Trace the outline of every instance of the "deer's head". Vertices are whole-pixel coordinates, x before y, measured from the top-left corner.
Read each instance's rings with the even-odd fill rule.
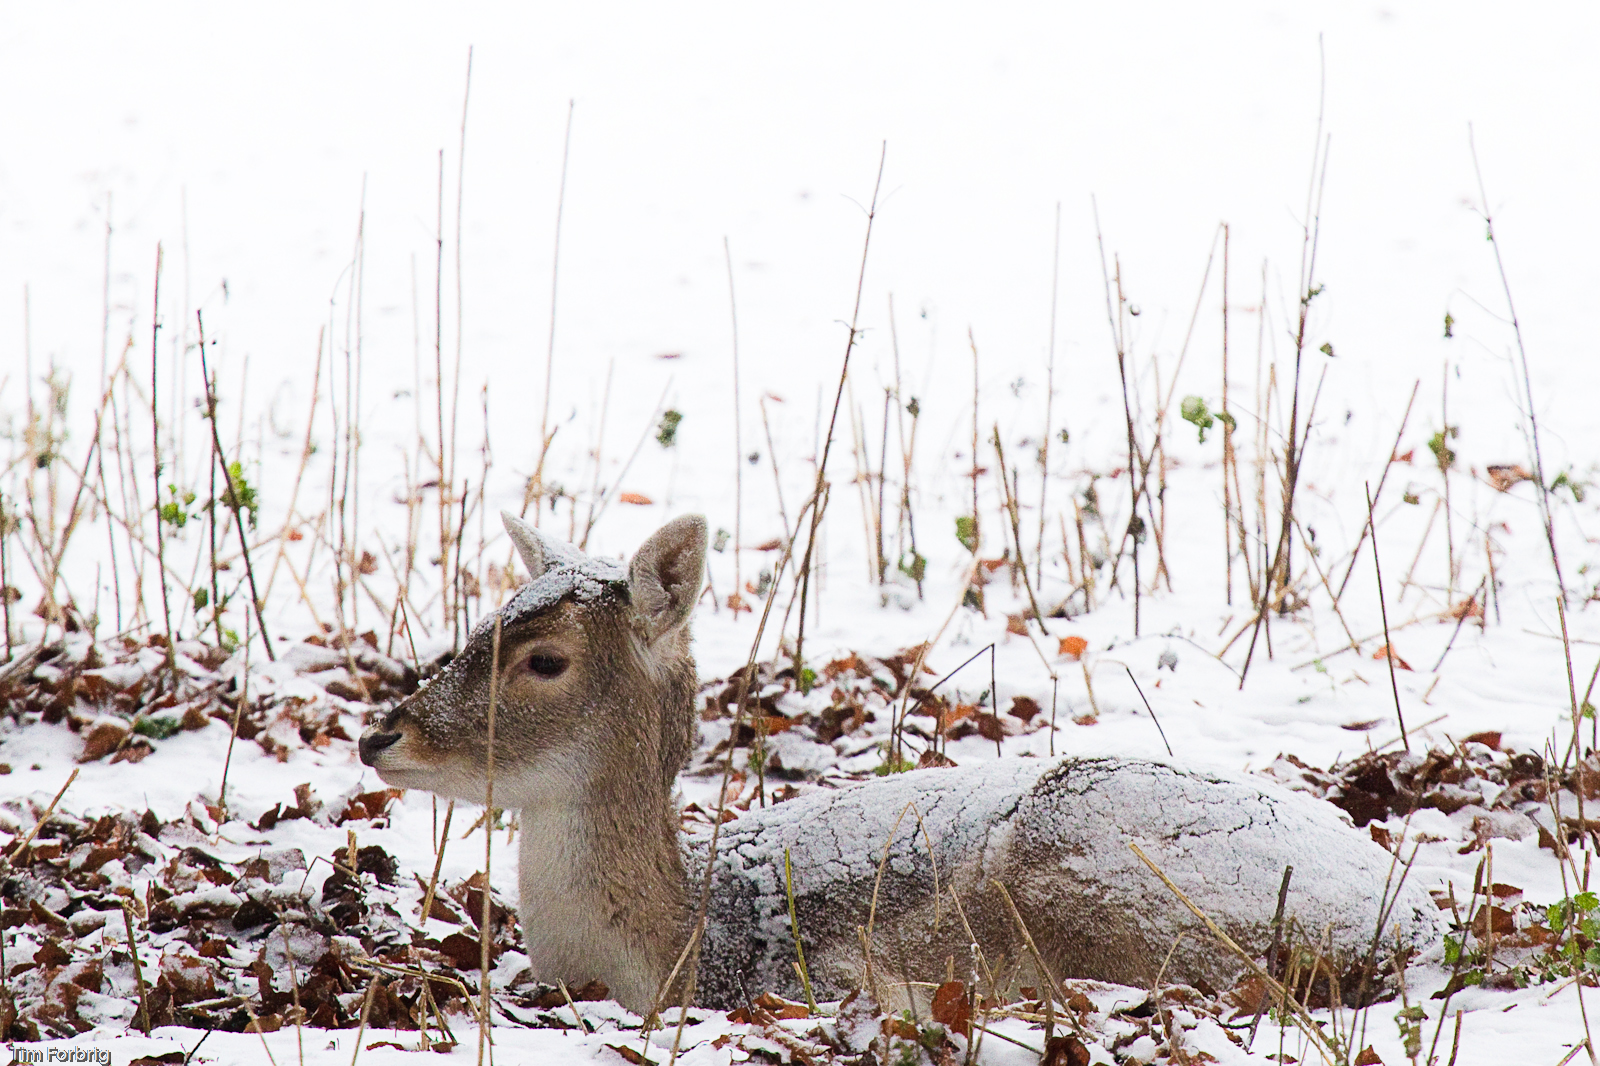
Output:
[[[684,516],[667,523],[642,545],[627,568],[550,539],[509,513],[503,522],[532,579],[505,606],[476,625],[463,650],[436,678],[365,731],[359,742],[360,758],[391,785],[426,789],[447,797],[482,803],[484,795],[495,622],[501,630],[495,695],[495,792],[497,804],[513,807],[565,800],[602,772],[636,776],[640,783],[669,790],[693,745],[695,673],[687,622],[703,584],[707,528],[702,516]]]

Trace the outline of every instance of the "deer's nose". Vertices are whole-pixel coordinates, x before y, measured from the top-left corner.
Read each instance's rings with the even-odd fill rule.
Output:
[[[377,755],[390,747],[400,739],[401,734],[397,732],[384,733],[369,730],[361,736],[358,746],[359,754],[362,762],[367,765],[374,765]]]

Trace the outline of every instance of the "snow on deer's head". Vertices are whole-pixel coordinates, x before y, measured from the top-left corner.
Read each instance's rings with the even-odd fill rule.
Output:
[[[589,557],[507,513],[501,518],[531,577],[503,608],[478,622],[462,651],[436,678],[362,733],[359,757],[391,785],[420,788],[463,801],[482,802],[486,783],[487,737],[495,619],[502,621],[495,703],[495,793],[497,804],[512,807],[567,801],[601,779],[669,792],[691,749],[696,731],[693,697],[696,682],[687,621],[703,586],[707,525],[701,515],[683,516],[668,522],[642,545],[626,570],[611,560]]]

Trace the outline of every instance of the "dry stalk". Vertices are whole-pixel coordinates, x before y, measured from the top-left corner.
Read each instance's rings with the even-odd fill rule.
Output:
[[[225,452],[221,445],[214,416],[210,420],[214,452],[223,474],[228,506],[232,511],[244,561],[254,609],[267,656],[270,661],[277,661],[262,612],[262,600],[257,589],[246,530],[242,515],[242,498],[225,458]],[[211,379],[206,359],[203,321],[196,311],[199,330],[202,373],[208,392],[207,403],[208,411],[215,415],[215,396],[211,392]],[[163,564],[163,590],[165,585]]]
[[[711,888],[720,840],[720,832],[727,806],[735,746],[730,744],[725,757],[718,802],[696,914],[695,926],[679,960],[679,967],[687,957],[689,970],[682,987],[679,1017],[668,1065],[675,1063],[687,1017],[689,1003],[698,969],[701,940],[709,909]],[[736,737],[745,715],[749,683],[755,672],[755,660],[776,596],[768,595],[737,690],[735,716],[730,735]],[[787,545],[774,574],[773,587],[777,587],[792,556],[794,545],[792,541]],[[820,503],[814,494],[801,508],[796,521],[803,519],[807,508],[814,508]],[[669,994],[678,969],[674,967],[673,975],[658,994],[658,1002]]]
[[[1043,576],[1043,545],[1049,472],[1049,453],[1052,425],[1057,307],[1059,288],[1060,201],[1056,203],[1052,267],[1052,290],[1048,346],[1046,416],[1039,457],[1041,472],[1038,539],[1036,545],[1036,558],[1038,562],[1037,584],[1042,592]]]
[[[159,301],[163,253],[161,245],[158,241],[156,253],[154,292],[152,308],[151,343],[152,358],[150,403],[152,420],[154,501],[158,561],[166,641],[166,663],[169,680],[176,684],[176,666],[169,593],[166,578],[165,552],[161,508],[161,484],[162,468],[159,434],[160,425],[157,404],[158,337],[160,328]],[[47,595],[53,599],[53,589],[46,589]]]
[[[1373,497],[1375,503],[1380,500],[1389,473],[1396,460],[1398,449],[1409,419],[1420,385],[1419,378],[1414,385],[1393,444],[1386,459],[1376,492]],[[1370,531],[1367,525],[1363,524],[1356,546],[1352,551],[1350,561],[1338,592],[1335,596],[1336,602],[1341,598],[1350,580],[1358,559],[1359,553]]]
[[[492,641],[490,685],[487,718],[487,741],[485,775],[485,865],[480,934],[480,989],[481,1001],[478,1043],[478,1064],[482,1066],[492,1023],[489,974],[492,936],[492,892],[491,888],[495,761],[495,737],[497,692],[502,630],[502,616],[496,614]]]
[[[1213,920],[1196,906],[1187,896],[1136,844],[1130,841],[1129,848],[1165,885],[1191,913],[1203,923],[1221,945],[1236,955],[1267,989],[1282,996],[1289,1015],[1330,1066],[1339,1060],[1315,1021],[1298,1001],[1288,994],[1288,989],[1269,974]]]
[[[375,993],[382,981],[375,973],[369,981],[368,989],[364,998],[360,1016],[359,1026],[351,1061],[351,1066],[356,1066]]]
[[[1476,151],[1472,125],[1468,123],[1469,147],[1480,192],[1480,201],[1488,239],[1492,247],[1519,353],[1527,415],[1529,421],[1530,439],[1535,477],[1539,490],[1540,510],[1553,567],[1564,604],[1567,597],[1555,538],[1550,501],[1550,487],[1544,476],[1536,410],[1533,397],[1526,349],[1496,234]]]
[[[442,833],[435,837],[435,864],[422,902],[421,920],[425,924],[431,916],[431,907],[435,896],[446,845],[449,839],[448,834],[453,817],[454,799],[448,803]]]
[[[146,988],[138,952],[133,911],[134,904],[131,900],[123,899],[122,906],[126,928],[129,952],[135,975],[139,1001],[139,1017],[141,1028],[145,1036],[149,1037],[151,1030],[147,1003]]]
[[[525,493],[522,510],[525,516],[530,499],[536,501],[535,526],[539,526],[544,492],[543,475],[545,462],[553,435],[549,428],[549,415],[553,376],[553,361],[556,332],[556,317],[559,274],[559,250],[570,149],[570,140],[575,100],[569,99],[553,242],[550,311],[544,396],[540,435],[540,451],[534,474]]]
[[[27,833],[5,858],[5,863],[8,867],[14,864],[17,858],[31,843],[38,833],[53,814],[65,792],[77,778],[81,768],[74,768],[71,774]]]
[[[848,377],[850,359],[859,335],[857,327],[871,235],[886,156],[886,142],[884,142],[872,198],[869,207],[856,293],[840,375],[827,433],[817,465],[814,498],[821,498],[826,483],[827,463],[833,440],[839,410]],[[801,677],[804,663],[803,648],[807,601],[810,588],[814,555],[821,509],[813,508],[805,552],[799,569],[800,593],[800,612],[793,660],[796,677]]]
[[[1383,621],[1385,645],[1384,651],[1389,671],[1393,696],[1404,747],[1409,752],[1410,746],[1399,697],[1395,663],[1395,653],[1392,645],[1387,621],[1386,608],[1382,586],[1381,570],[1372,510],[1372,497],[1369,489],[1367,494],[1368,514],[1368,526],[1371,533],[1381,617]]]
[[[231,720],[229,744],[226,750],[224,766],[218,793],[218,806],[226,819],[226,787],[231,766],[231,760],[243,710],[248,701],[250,635],[249,630],[250,617],[247,613],[243,669],[241,675],[240,693],[235,703],[234,713]]]

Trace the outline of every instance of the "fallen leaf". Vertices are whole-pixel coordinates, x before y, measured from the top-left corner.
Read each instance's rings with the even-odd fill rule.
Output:
[[[1042,711],[1038,702],[1027,696],[1015,696],[1008,713],[1025,723],[1029,722]]]
[[[1473,934],[1481,938],[1491,931],[1496,934],[1507,934],[1515,932],[1516,928],[1514,916],[1511,911],[1492,905],[1480,906],[1471,923]]]
[[[79,756],[79,762],[91,762],[102,758],[116,750],[130,731],[127,723],[114,717],[105,716],[96,720],[89,728],[85,736],[83,752]]]
[[[1370,1044],[1360,1052],[1355,1060],[1354,1066],[1384,1066],[1383,1062]]]
[[[1007,614],[1006,633],[1022,636],[1026,636],[1028,632],[1026,614],[1021,613],[1017,614]]]
[[[642,494],[631,492],[624,492],[620,494],[619,499],[622,503],[634,505],[651,505],[653,502],[650,498]]]
[[[781,540],[777,538],[773,538],[746,550],[767,552],[781,550],[783,546]]]
[[[1076,661],[1081,659],[1088,646],[1087,640],[1080,636],[1069,636],[1060,639],[1058,654]]]
[[[1373,660],[1382,660],[1387,656],[1396,668],[1408,671],[1413,669],[1398,653],[1392,650],[1391,646],[1386,644],[1372,655]]]
[[[940,985],[934,993],[931,1009],[934,1021],[944,1026],[949,1030],[966,1036],[970,1035],[971,1008],[968,1001],[966,987],[962,981],[950,981]]]
[[[1069,1035],[1051,1037],[1046,1044],[1045,1053],[1040,1066],[1089,1066],[1092,1058],[1087,1048],[1077,1037]]]

